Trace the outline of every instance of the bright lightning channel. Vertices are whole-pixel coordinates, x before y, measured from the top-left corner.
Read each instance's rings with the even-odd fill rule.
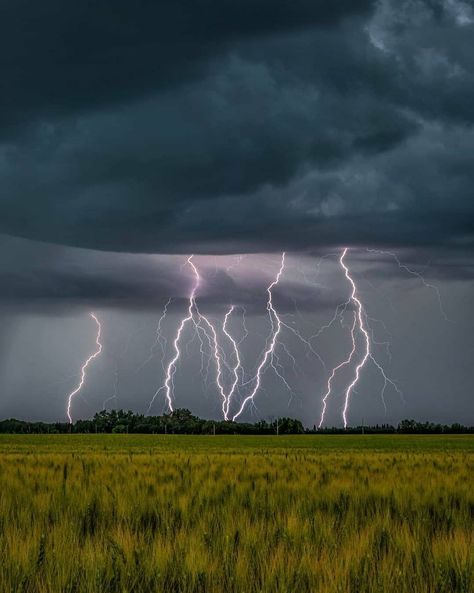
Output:
[[[233,380],[228,393],[226,397],[226,401],[224,413],[224,418],[228,420],[229,409],[231,401],[239,380],[239,370],[241,367],[241,360],[237,341],[233,337],[229,332],[227,328],[228,319],[234,310],[234,306],[232,305],[225,315],[222,330],[232,345],[235,359],[235,364],[232,370],[233,376]]]
[[[199,275],[195,273],[195,278],[189,298],[189,302],[186,316],[180,322],[173,344],[174,354],[166,368],[164,384],[156,391],[151,400],[148,407],[148,413],[149,413],[156,398],[161,391],[165,391],[165,396],[169,410],[172,412],[174,408],[173,407],[174,383],[173,381],[176,370],[177,363],[181,355],[181,352],[179,347],[181,336],[185,327],[193,318],[193,311],[196,291],[197,291],[199,284]],[[187,263],[192,266],[194,271],[196,269],[192,263],[193,254],[187,259]]]
[[[174,376],[176,372],[177,364],[181,356],[180,341],[184,330],[187,324],[191,322],[194,326],[199,338],[199,330],[205,335],[213,354],[216,365],[216,384],[222,399],[222,409],[225,419],[227,419],[226,411],[227,405],[227,398],[222,380],[222,367],[223,363],[216,330],[213,324],[209,318],[200,312],[196,300],[196,295],[201,283],[201,277],[197,268],[193,261],[193,255],[188,256],[187,263],[191,267],[194,277],[194,281],[189,298],[189,302],[187,310],[187,315],[181,320],[173,343],[174,355],[166,367],[164,384],[156,391],[148,407],[149,412],[156,398],[161,391],[165,391],[165,396],[169,410],[173,412],[174,384]],[[202,352],[203,343],[201,340],[201,354]]]
[[[233,415],[232,420],[235,421],[242,413],[249,402],[253,402],[254,398],[260,387],[262,374],[269,359],[273,363],[272,357],[273,357],[279,334],[282,326],[281,321],[273,305],[272,290],[279,282],[285,267],[285,252],[283,252],[281,258],[281,262],[279,270],[274,280],[270,284],[267,289],[268,298],[267,303],[267,309],[271,325],[271,338],[266,348],[253,380],[254,384],[253,388],[249,395],[243,400],[240,407],[237,412]],[[281,378],[280,374],[272,363],[274,369]]]
[[[94,320],[97,326],[97,331],[96,338],[95,342],[97,346],[97,350],[91,355],[87,359],[84,363],[81,368],[81,372],[80,379],[78,386],[68,395],[67,406],[67,415],[71,425],[73,421],[71,413],[71,406],[75,395],[79,393],[83,386],[86,378],[86,371],[90,363],[101,354],[103,346],[100,341],[101,337],[101,324],[97,317],[94,313],[90,313],[90,317]]]
[[[216,365],[216,384],[222,399],[222,410],[225,420],[227,420],[226,407],[227,399],[222,381],[222,362],[219,344],[218,343],[217,333],[213,324],[207,317],[200,313],[200,312],[195,302],[194,304],[198,317],[198,325],[202,328],[208,339],[214,354],[214,358]],[[201,320],[206,325],[211,333],[210,337],[201,323]],[[193,264],[191,264],[197,274],[197,270]]]
[[[357,286],[349,270],[346,260],[346,256],[349,250],[348,248],[344,248],[339,259],[339,263],[351,287],[351,293],[349,299],[341,306],[344,312],[351,301],[354,306],[354,321],[352,325],[350,334],[351,336],[352,348],[347,358],[332,369],[327,384],[327,390],[322,399],[322,410],[319,425],[319,429],[323,425],[327,408],[327,401],[332,393],[332,383],[336,375],[343,367],[347,366],[352,362],[357,350],[357,345],[356,330],[362,335],[364,345],[362,356],[355,368],[354,377],[345,390],[343,412],[342,412],[344,427],[347,428],[348,424],[347,418],[348,414],[351,395],[359,381],[361,373],[368,361],[372,362],[382,376],[384,382],[381,391],[381,399],[386,411],[386,405],[384,396],[387,386],[391,385],[396,392],[402,397],[402,393],[394,381],[388,377],[382,365],[377,361],[372,353],[372,344],[367,323],[368,318],[358,294]],[[340,315],[341,305],[339,305],[334,316],[329,324],[324,329],[330,326],[337,318]]]
[[[328,380],[327,385],[327,390],[322,399],[322,410],[320,420],[318,427],[320,429],[324,421],[327,407],[327,399],[330,397],[332,389],[332,383],[338,371],[351,363],[354,354],[356,349],[355,333],[357,318],[354,311],[354,316],[353,323],[351,328],[351,332],[352,348],[347,358],[342,362],[333,368]]]
[[[356,285],[349,272],[349,268],[345,264],[344,259],[349,249],[345,248],[339,261],[344,270],[345,276],[352,286],[351,299],[356,304],[356,311],[357,323],[360,331],[364,337],[365,350],[362,359],[356,367],[355,376],[351,383],[349,385],[346,390],[344,402],[343,415],[344,428],[347,428],[347,416],[350,398],[350,394],[359,380],[361,370],[365,365],[371,354],[370,345],[371,347],[369,334],[364,323],[364,312],[362,304],[357,295],[357,290]],[[353,346],[355,346],[354,335],[352,332]]]

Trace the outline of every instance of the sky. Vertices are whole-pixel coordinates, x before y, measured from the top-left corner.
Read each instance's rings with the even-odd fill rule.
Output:
[[[267,306],[268,288],[278,272],[283,250],[287,253],[284,272],[272,292],[276,312],[286,324],[277,339],[278,375],[269,362],[263,368],[261,387],[239,420],[291,415],[311,426],[318,423],[330,373],[350,353],[351,321],[358,304],[352,300],[330,328],[319,333],[352,291],[339,260],[343,249],[362,304],[374,358],[392,381],[382,395],[383,375],[370,359],[350,398],[349,422],[395,422],[407,417],[433,421],[474,423],[473,379],[474,179],[474,5],[462,0],[296,0],[292,2],[188,0],[76,2],[66,8],[57,0],[23,0],[2,5],[0,24],[0,323],[0,417],[65,421],[67,397],[79,381],[81,365],[94,350],[97,329],[89,314],[93,310],[102,322],[103,353],[91,363],[83,390],[74,398],[73,418],[90,417],[117,389],[117,398],[106,404],[159,414],[167,409],[164,389],[149,406],[154,393],[163,385],[179,323],[186,314],[194,277],[187,259],[191,253],[202,277],[195,299],[200,309],[217,328],[227,390],[232,383],[233,346],[221,328],[226,312],[234,305],[228,327],[241,344],[242,363],[234,407],[251,391],[276,319]],[[182,356],[175,368],[173,404],[210,418],[222,417],[213,359],[202,376],[199,336],[191,325],[185,327]],[[325,422],[340,425],[346,388],[365,350],[359,327],[355,359],[335,377]],[[169,298],[171,302],[163,326],[163,339],[149,358],[158,321]],[[392,253],[409,268],[400,268]]]

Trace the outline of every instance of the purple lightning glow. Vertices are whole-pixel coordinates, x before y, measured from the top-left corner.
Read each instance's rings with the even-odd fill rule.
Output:
[[[174,382],[173,381],[177,363],[181,355],[179,345],[182,333],[188,322],[193,320],[193,311],[195,300],[195,295],[198,288],[200,279],[196,269],[192,262],[193,254],[187,260],[187,262],[192,268],[195,273],[195,278],[189,298],[189,303],[186,316],[180,322],[173,344],[174,354],[166,369],[164,385],[159,388],[155,393],[149,404],[148,411],[149,412],[156,398],[161,391],[165,390],[165,395],[169,410],[172,412],[173,408]]]
[[[75,396],[79,393],[83,386],[86,378],[86,371],[89,365],[93,360],[99,356],[102,351],[103,346],[100,341],[101,335],[101,324],[100,322],[94,313],[90,313],[90,317],[94,320],[97,326],[97,333],[95,342],[97,346],[97,350],[91,355],[87,359],[84,363],[81,368],[81,372],[80,379],[78,386],[68,395],[67,404],[67,414],[70,425],[73,421],[72,419],[71,410],[72,402]]]
[[[224,386],[222,382],[222,359],[216,330],[213,324],[209,318],[200,312],[196,300],[196,294],[201,282],[201,277],[197,268],[193,261],[193,255],[187,258],[187,263],[191,268],[193,272],[194,280],[189,298],[189,304],[187,310],[187,315],[181,320],[173,343],[174,355],[166,368],[164,384],[156,391],[148,407],[149,412],[156,398],[161,391],[164,391],[168,407],[171,412],[173,411],[174,385],[174,376],[176,372],[177,364],[181,356],[180,343],[181,337],[186,326],[190,321],[194,326],[201,343],[201,354],[203,354],[203,342],[199,335],[200,330],[204,335],[213,351],[213,355],[216,365],[216,384],[222,399],[222,409],[226,420],[226,407],[227,399]]]
[[[322,406],[323,404],[320,420],[318,427],[320,429],[324,421],[327,407],[327,399],[330,397],[332,389],[332,383],[338,371],[351,363],[353,355],[354,355],[356,348],[355,338],[354,334],[356,327],[357,318],[355,312],[351,331],[352,348],[347,358],[342,362],[333,368],[328,380],[327,385],[327,390],[325,394],[322,399]]]
[[[265,368],[269,358],[272,359],[277,341],[278,336],[281,330],[281,321],[273,305],[272,290],[279,282],[285,266],[285,252],[283,252],[281,258],[281,265],[274,281],[268,286],[267,291],[268,296],[267,305],[267,309],[271,325],[271,338],[258,367],[254,379],[253,377],[254,386],[250,394],[243,400],[239,409],[233,416],[232,419],[234,421],[240,416],[249,402],[253,401],[255,396],[260,388],[262,372]],[[279,376],[281,376],[273,364],[272,366]]]
[[[195,308],[198,315],[198,324],[200,328],[202,328],[208,338],[209,342],[212,346],[213,353],[216,366],[216,384],[222,400],[222,409],[225,421],[227,419],[226,408],[227,398],[225,394],[225,389],[222,382],[222,362],[220,350],[218,342],[217,333],[214,326],[208,318],[202,314],[200,312],[195,302]],[[207,334],[201,323],[201,320],[206,325],[211,333],[211,335]]]
[[[229,332],[227,328],[228,320],[234,309],[233,304],[225,315],[222,328],[223,332],[231,343],[232,344],[235,361],[235,364],[232,370],[233,376],[233,381],[226,398],[226,403],[224,413],[224,417],[227,421],[232,397],[239,381],[239,370],[241,367],[241,362],[239,350],[239,345]],[[246,331],[245,322],[244,323],[245,332]]]
[[[321,428],[324,422],[327,408],[327,402],[332,393],[332,384],[338,371],[345,367],[350,365],[357,352],[357,344],[356,329],[361,336],[364,344],[361,358],[355,368],[354,377],[347,387],[344,394],[344,404],[342,414],[345,429],[349,425],[347,420],[351,396],[360,379],[361,373],[367,362],[371,361],[380,373],[384,381],[381,391],[381,400],[386,411],[385,393],[387,385],[391,385],[396,392],[402,397],[402,393],[394,381],[388,377],[382,365],[377,361],[372,353],[372,342],[368,326],[368,318],[358,294],[357,287],[346,262],[346,255],[350,249],[344,248],[339,259],[339,263],[351,287],[351,291],[348,301],[338,306],[334,315],[330,322],[319,331],[317,335],[331,326],[352,301],[354,308],[354,320],[350,332],[352,348],[347,358],[332,369],[327,384],[327,390],[322,399],[322,410],[318,427]]]
[[[328,254],[320,259],[316,269],[316,280],[320,274],[321,262],[334,255],[338,255],[338,264],[349,287],[347,300],[338,305],[331,319],[315,333],[306,338],[297,328],[296,321],[288,321],[287,317],[295,317],[293,313],[279,314],[274,302],[275,287],[280,284],[288,266],[287,255],[283,252],[275,274],[265,290],[269,331],[263,347],[251,372],[245,371],[242,344],[249,334],[245,320],[246,311],[244,305],[229,305],[218,322],[201,311],[197,301],[206,275],[201,276],[200,267],[191,255],[185,259],[182,267],[187,266],[193,275],[185,312],[179,322],[172,340],[165,337],[163,326],[173,299],[169,297],[158,321],[155,338],[147,357],[138,370],[150,362],[161,348],[162,384],[154,393],[148,406],[148,413],[161,392],[169,412],[174,412],[175,390],[174,382],[179,363],[194,340],[199,340],[203,386],[208,386],[210,372],[220,400],[220,406],[224,420],[236,421],[250,406],[255,406],[256,394],[264,390],[263,377],[270,369],[290,394],[289,404],[296,393],[290,385],[302,370],[292,349],[295,337],[304,348],[307,356],[315,356],[328,375],[322,400],[318,428],[322,428],[335,392],[335,384],[343,380],[342,424],[347,428],[352,397],[362,381],[363,371],[371,363],[383,381],[380,387],[380,397],[386,413],[388,408],[384,397],[389,387],[403,399],[403,395],[397,384],[387,375],[383,365],[376,359],[374,351],[381,347],[385,348],[387,359],[391,360],[390,333],[383,322],[368,315],[349,258],[350,248],[345,247],[339,254]],[[351,341],[344,358],[331,369],[327,369],[326,364],[314,347],[312,342],[338,321]],[[97,326],[96,351],[82,364],[79,384],[67,397],[67,417],[72,424],[71,410],[74,399],[81,391],[84,385],[89,365],[102,351],[101,335],[102,329],[99,319],[90,313]],[[443,315],[447,320],[438,288],[425,280],[421,274],[405,266],[393,252],[368,249],[365,251],[393,258],[401,269],[421,280],[423,285],[435,291]],[[380,323],[387,336],[386,341],[376,341],[372,323]],[[242,310],[242,331],[236,336],[232,329],[237,310]],[[113,394],[103,402],[103,409],[112,400],[117,401],[118,383],[118,366],[116,366]],[[170,358],[166,364],[167,344],[172,344]],[[304,279],[310,281],[304,270],[297,267]],[[296,314],[301,318],[297,303],[293,298]],[[236,266],[241,264],[243,257],[239,256]],[[228,266],[225,270],[230,271],[235,266]],[[350,314],[351,322],[347,323]]]
[[[357,295],[357,290],[356,285],[349,272],[349,268],[345,264],[344,259],[349,249],[345,248],[339,261],[344,270],[345,276],[352,286],[351,299],[355,304],[356,308],[356,314],[358,327],[364,338],[365,349],[362,359],[356,367],[355,377],[346,389],[343,412],[343,417],[344,427],[347,428],[347,416],[350,398],[351,393],[355,386],[358,382],[360,377],[360,372],[365,365],[371,354],[370,345],[370,338],[364,322],[364,312],[362,304]],[[353,347],[355,347],[354,334],[352,330],[352,335]]]

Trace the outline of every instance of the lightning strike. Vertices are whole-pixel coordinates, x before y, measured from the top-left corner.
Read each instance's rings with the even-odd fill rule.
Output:
[[[216,330],[210,319],[200,312],[196,300],[196,294],[201,282],[201,277],[197,268],[193,261],[193,255],[190,255],[186,262],[191,267],[194,277],[194,281],[188,302],[187,315],[181,320],[173,343],[174,355],[166,367],[164,384],[156,391],[152,398],[148,407],[149,412],[158,394],[164,391],[169,411],[173,412],[174,384],[174,376],[176,372],[177,363],[181,356],[180,343],[183,332],[188,323],[192,323],[194,327],[201,344],[200,350],[203,357],[204,343],[199,332],[202,332],[208,341],[209,345],[213,352],[214,359],[216,364],[216,384],[222,399],[222,409],[225,417],[226,404],[227,400],[224,387],[222,381],[222,358]]]
[[[351,348],[346,357],[330,371],[322,401],[322,407],[318,428],[324,425],[329,401],[334,391],[334,382],[342,370],[347,367],[353,368],[352,377],[343,392],[343,403],[342,416],[344,427],[348,427],[348,416],[352,394],[357,393],[356,389],[365,366],[371,361],[383,380],[380,396],[386,413],[385,392],[389,386],[403,399],[403,394],[396,383],[388,375],[373,353],[374,346],[384,346],[390,362],[390,333],[383,322],[368,316],[360,297],[358,288],[347,261],[349,250],[346,246],[339,255],[338,262],[350,287],[348,299],[338,305],[331,320],[314,334],[306,338],[294,327],[295,321],[286,322],[285,315],[277,313],[273,301],[273,289],[279,284],[286,265],[286,253],[282,252],[280,265],[275,277],[266,290],[268,296],[266,308],[271,329],[259,358],[259,363],[253,375],[246,381],[240,349],[241,344],[249,334],[245,320],[245,308],[241,305],[243,333],[239,340],[234,337],[228,327],[236,308],[233,304],[226,312],[218,332],[213,321],[199,310],[196,298],[202,279],[191,254],[182,265],[191,267],[193,279],[186,312],[179,324],[173,342],[173,355],[166,366],[165,361],[167,340],[162,331],[162,325],[166,318],[172,299],[168,298],[157,324],[155,340],[150,349],[149,355],[138,371],[152,360],[159,345],[161,349],[161,365],[164,375],[164,382],[155,392],[148,406],[149,413],[157,396],[163,391],[169,412],[173,412],[174,392],[174,379],[184,346],[185,350],[197,338],[200,344],[201,374],[207,385],[210,368],[215,366],[215,383],[221,399],[221,406],[224,419],[235,421],[250,403],[255,405],[255,395],[262,389],[262,377],[270,367],[293,397],[293,391],[284,374],[285,367],[280,358],[280,348],[290,363],[296,376],[299,366],[282,337],[286,330],[298,339],[306,348],[306,355],[313,354],[326,370],[325,363],[311,343],[339,320],[341,327],[349,329]],[[67,397],[67,414],[70,424],[73,420],[71,412],[73,400],[81,391],[84,385],[89,364],[102,353],[101,332],[101,323],[94,313],[89,313],[97,326],[96,344],[97,348],[82,365],[79,384]],[[395,253],[367,248],[369,253],[388,256],[394,259],[400,269],[420,279],[424,286],[435,291],[443,318],[449,320],[444,310],[439,289],[425,280],[422,274],[410,268],[401,262]],[[371,326],[372,322],[381,324],[388,338],[384,341],[377,341]],[[247,395],[232,416],[231,410],[236,393],[240,393],[245,386]],[[118,396],[118,363],[115,369],[114,392],[103,403],[103,408]],[[182,339],[187,325],[192,325],[194,331],[189,343],[182,345]],[[345,322],[349,306],[354,319],[349,326]],[[320,272],[321,262],[334,253],[320,258],[316,271],[316,277]],[[219,342],[219,335],[225,336],[225,350]],[[241,263],[243,256],[239,256],[237,263],[228,267],[228,271]],[[296,313],[300,315],[295,302]],[[207,368],[204,362],[207,355]],[[228,376],[230,381],[223,381]]]
[[[212,348],[216,365],[216,384],[222,399],[222,410],[225,420],[227,420],[226,406],[227,402],[227,398],[222,380],[222,362],[220,348],[218,342],[217,333],[214,326],[210,320],[200,312],[195,303],[196,313],[197,311],[200,325],[202,320],[212,334],[208,338],[212,344]]]
[[[181,336],[185,327],[193,318],[193,311],[195,295],[199,284],[199,275],[195,274],[195,278],[189,298],[189,303],[186,316],[181,320],[173,343],[174,355],[166,368],[164,384],[156,391],[151,400],[148,407],[148,413],[149,413],[156,398],[161,391],[165,391],[165,396],[170,413],[173,411],[174,382],[173,381],[177,363],[181,355],[181,352],[179,346]],[[187,263],[195,270],[195,266],[192,263],[193,254],[187,259]]]
[[[222,400],[222,410],[225,420],[227,420],[227,414],[226,410],[227,406],[227,398],[222,380],[222,371],[223,359],[221,355],[221,349],[218,342],[217,332],[213,324],[209,318],[200,312],[194,294],[192,304],[198,319],[199,320],[195,321],[191,310],[192,320],[197,330],[201,329],[208,340],[213,353],[216,366],[216,384]],[[196,288],[200,285],[201,279],[197,268],[190,258],[188,261],[192,268],[195,276],[197,285]],[[207,327],[210,332],[209,335],[204,327]]]
[[[279,335],[282,327],[280,319],[273,305],[272,290],[279,282],[285,267],[285,252],[283,252],[281,258],[281,262],[279,270],[273,282],[271,282],[267,289],[268,298],[267,303],[267,309],[270,320],[271,328],[271,337],[265,350],[261,361],[253,378],[254,386],[250,394],[243,400],[239,409],[233,416],[232,419],[234,421],[240,416],[249,402],[253,402],[254,398],[260,387],[262,374],[264,371],[268,361],[272,359],[277,341]]]
[[[347,416],[351,392],[355,387],[359,381],[360,373],[371,355],[369,334],[365,326],[364,319],[364,310],[361,302],[357,295],[357,290],[356,285],[349,272],[349,268],[345,264],[344,259],[349,248],[345,248],[339,261],[344,270],[345,276],[352,286],[351,299],[354,303],[356,307],[356,314],[358,325],[358,327],[364,338],[365,348],[364,354],[361,360],[356,367],[354,378],[347,388],[345,394],[343,413],[344,428],[347,428]],[[355,344],[354,339],[354,333],[352,333],[353,345]]]
[[[90,317],[94,320],[97,326],[97,331],[96,338],[95,342],[97,346],[97,350],[91,355],[87,359],[84,363],[81,368],[80,380],[78,386],[68,395],[67,404],[67,414],[70,425],[73,421],[72,419],[71,410],[72,402],[74,398],[81,390],[84,384],[86,377],[86,371],[90,363],[101,354],[103,346],[100,341],[102,328],[100,322],[94,313],[90,313]]]
[[[339,263],[344,272],[345,276],[351,287],[351,291],[348,301],[338,306],[334,315],[330,322],[319,331],[317,335],[332,325],[338,317],[342,318],[341,313],[345,312],[351,302],[354,306],[354,320],[350,332],[352,348],[347,358],[332,369],[327,384],[327,389],[322,399],[322,411],[318,428],[321,428],[324,422],[327,408],[327,402],[332,393],[332,384],[336,376],[341,369],[351,364],[357,352],[357,342],[356,331],[361,335],[364,344],[361,358],[356,366],[353,378],[347,387],[344,394],[344,404],[342,414],[344,426],[347,429],[348,422],[347,418],[351,396],[360,380],[361,373],[368,361],[372,362],[382,376],[384,382],[380,393],[383,406],[386,412],[385,393],[387,386],[391,385],[396,392],[403,398],[403,394],[395,382],[388,377],[382,365],[377,361],[372,352],[372,343],[376,343],[371,337],[372,330],[368,325],[368,318],[358,294],[357,287],[345,259],[349,249],[344,248],[339,259]]]
[[[225,315],[222,328],[223,332],[231,343],[232,344],[235,361],[235,364],[232,370],[233,376],[233,380],[226,398],[226,402],[224,414],[224,417],[227,421],[232,397],[239,381],[239,370],[241,367],[241,360],[237,341],[233,337],[227,329],[227,323],[230,316],[234,310],[233,304]]]
[[[320,420],[318,427],[320,429],[324,423],[327,406],[327,399],[330,397],[332,389],[332,383],[338,371],[351,363],[354,354],[356,349],[355,335],[354,334],[356,327],[357,318],[355,313],[354,313],[352,326],[351,331],[352,348],[347,358],[342,362],[333,368],[328,380],[327,385],[327,390],[322,399],[322,410]]]

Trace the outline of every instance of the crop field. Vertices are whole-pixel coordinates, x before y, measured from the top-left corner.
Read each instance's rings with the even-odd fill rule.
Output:
[[[129,593],[158,592],[183,593],[320,593],[428,593],[474,593],[474,436],[290,436],[286,437],[98,435],[0,435],[0,593]]]

